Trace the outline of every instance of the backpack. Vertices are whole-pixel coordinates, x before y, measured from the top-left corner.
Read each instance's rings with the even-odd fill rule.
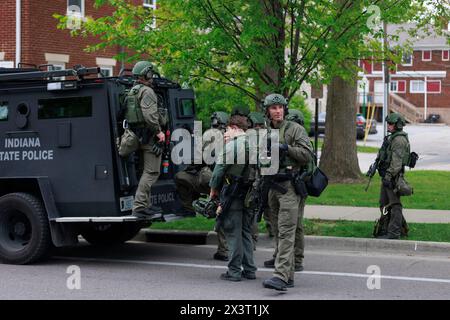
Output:
[[[139,103],[138,94],[140,90],[143,86],[142,84],[138,84],[131,88],[126,94],[123,104],[125,108],[125,117],[129,125],[133,127],[141,127],[145,125],[145,120]]]

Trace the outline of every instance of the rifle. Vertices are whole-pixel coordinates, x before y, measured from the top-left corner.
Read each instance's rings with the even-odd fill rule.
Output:
[[[390,136],[385,136],[384,139],[382,146],[380,149],[380,150],[377,155],[377,157],[374,163],[372,163],[366,175],[369,179],[368,183],[365,189],[365,191],[366,193],[370,185],[372,178],[375,174],[379,167],[381,160],[381,156],[380,151],[386,149],[389,142],[388,137]]]
[[[374,163],[371,164],[367,173],[366,174],[367,177],[369,177],[369,180],[367,185],[365,189],[365,191],[366,193],[370,185],[372,178],[375,174],[378,168],[379,162],[379,158],[377,157]]]
[[[220,193],[219,200],[219,208],[217,214],[215,229],[217,231],[223,223],[224,220],[228,213],[233,200],[243,193],[241,192],[242,186],[242,178],[232,178],[232,180],[230,183],[229,178],[226,178],[227,182],[222,188]]]

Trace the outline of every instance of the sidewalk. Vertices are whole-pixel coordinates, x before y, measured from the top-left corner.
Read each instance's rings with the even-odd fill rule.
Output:
[[[305,219],[337,220],[369,221],[374,221],[379,218],[380,214],[379,208],[361,207],[330,206],[313,205],[306,205],[305,210]],[[410,223],[450,223],[450,210],[429,210],[407,209],[403,209],[403,213],[407,222]]]

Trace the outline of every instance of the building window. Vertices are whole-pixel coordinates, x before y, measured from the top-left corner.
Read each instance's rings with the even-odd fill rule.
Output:
[[[406,81],[404,80],[397,80],[395,81],[391,81],[390,84],[390,91],[394,93],[405,93],[406,91]]]
[[[439,80],[430,80],[432,81],[427,81],[427,93],[435,93],[440,94],[441,92],[441,81]]]
[[[402,65],[405,66],[412,66],[413,64],[413,55],[409,53],[404,53],[402,59]]]
[[[413,93],[425,93],[425,89],[424,82],[423,80],[412,80],[410,83],[410,92]]]
[[[449,61],[450,54],[450,50],[443,50],[442,53],[442,60],[445,61]]]
[[[54,71],[65,70],[65,63],[57,62],[48,62],[48,68],[47,66],[48,71]],[[65,80],[65,77],[54,77],[53,80],[59,81],[61,80]]]
[[[149,12],[152,17],[151,19],[151,23],[146,26],[145,25],[145,30],[148,31],[149,31],[156,28],[156,20],[153,13],[156,8],[156,0],[143,0],[143,6],[151,12]]]
[[[432,59],[432,51],[430,50],[426,50],[428,51],[422,51],[422,61],[431,61]]]
[[[100,70],[102,75],[104,76],[102,77],[112,77],[113,75],[113,67],[111,66],[100,66]]]
[[[67,15],[79,17],[84,17],[85,15],[85,0],[67,0]]]

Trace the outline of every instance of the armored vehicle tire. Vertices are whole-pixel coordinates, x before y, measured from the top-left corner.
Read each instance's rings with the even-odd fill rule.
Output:
[[[90,224],[86,226],[82,229],[81,234],[86,241],[93,245],[114,245],[123,243],[133,238],[140,230],[143,226],[142,223],[104,223],[102,224]]]
[[[11,193],[0,197],[0,261],[4,263],[17,264],[28,264],[36,261],[44,257],[50,249],[51,245],[51,236],[48,219],[47,215],[42,202],[39,198],[27,193]]]

